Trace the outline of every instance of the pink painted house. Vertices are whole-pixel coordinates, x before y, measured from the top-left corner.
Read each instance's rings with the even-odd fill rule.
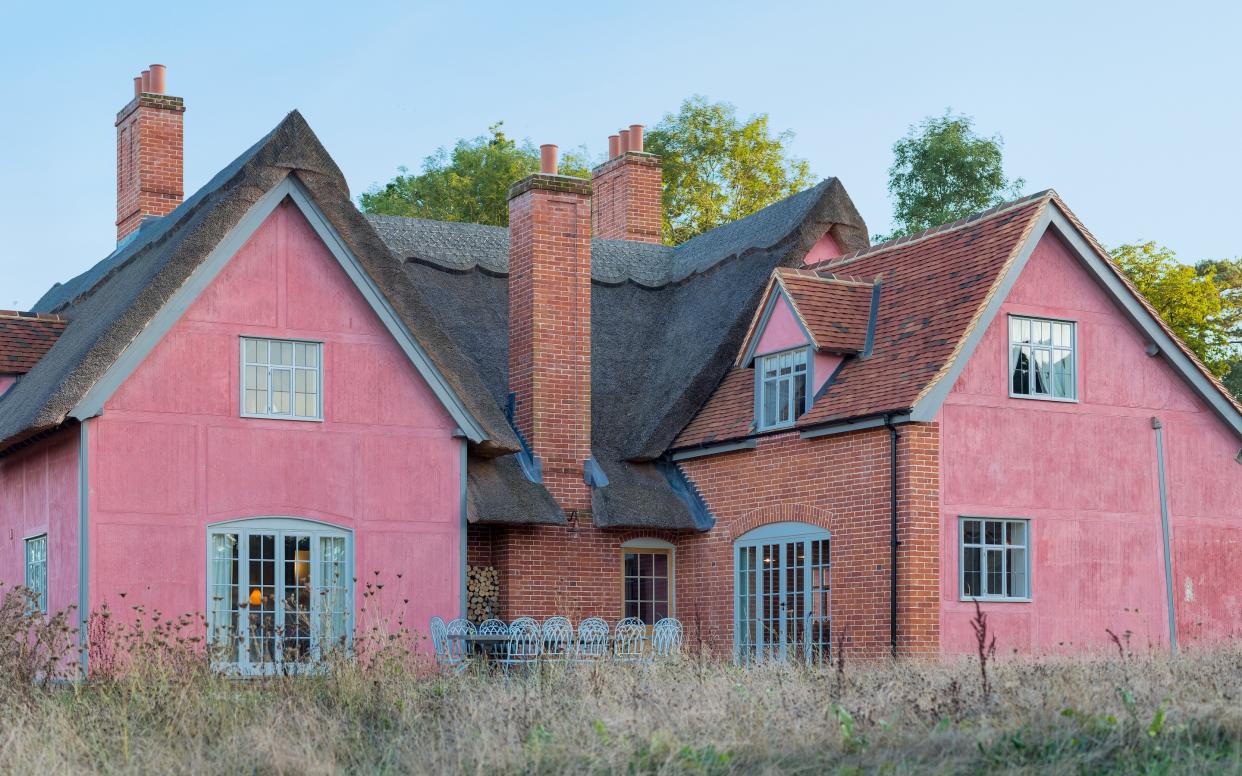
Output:
[[[0,313],[0,580],[36,589],[46,610],[145,607],[169,614],[204,612],[225,669],[261,674],[311,662],[381,619],[422,630],[430,617],[465,614],[467,565],[495,568],[501,581],[490,615],[679,617],[693,638],[731,650],[739,660],[826,656],[843,634],[861,654],[943,655],[969,651],[975,602],[987,609],[1004,648],[1043,653],[1095,647],[1128,630],[1139,645],[1212,642],[1242,633],[1242,597],[1232,589],[1242,537],[1242,409],[1156,317],[1055,192],[1043,192],[928,232],[877,246],[835,178],[677,247],[659,245],[660,169],[634,125],[589,181],[556,174],[554,161],[510,190],[510,229],[359,214],[338,168],[296,112],[184,201],[180,175],[184,102],[166,94],[156,65],[118,116],[118,247],[83,274],[49,290],[30,313]]]

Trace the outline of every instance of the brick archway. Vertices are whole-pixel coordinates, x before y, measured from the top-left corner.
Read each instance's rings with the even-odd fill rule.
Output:
[[[769,505],[754,509],[744,514],[730,526],[729,543],[733,542],[746,533],[764,525],[780,522],[796,522],[811,525],[832,531],[834,517],[831,511],[801,503],[782,503]]]

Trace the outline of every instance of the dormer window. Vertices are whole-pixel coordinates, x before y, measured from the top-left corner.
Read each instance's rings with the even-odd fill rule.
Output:
[[[759,357],[756,361],[757,398],[757,425],[760,430],[776,428],[792,424],[807,408],[807,390],[808,348],[803,347]]]

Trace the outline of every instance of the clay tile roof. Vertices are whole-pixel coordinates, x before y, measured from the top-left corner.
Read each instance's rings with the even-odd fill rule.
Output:
[[[66,326],[66,321],[61,316],[4,310],[0,312],[0,374],[26,374],[37,363],[56,341]]]
[[[875,284],[869,281],[864,281],[801,269],[782,268],[777,271],[778,280],[793,300],[796,310],[820,350],[841,353],[861,353],[865,348]]]
[[[679,448],[691,447],[744,437],[750,433],[754,416],[754,373],[752,368],[735,368],[729,372],[707,403],[675,441],[674,447]]]
[[[798,270],[779,270],[775,276],[785,285],[814,337],[827,337],[846,310],[851,311],[849,336],[842,334],[836,342],[857,345],[857,331],[867,332],[861,304],[852,301],[845,289],[857,289],[870,302],[872,284],[865,278],[882,278],[871,354],[865,357],[848,356],[828,389],[798,421],[798,428],[908,410],[948,367],[982,314],[1006,267],[1010,265],[1053,193],[1042,192],[957,222]],[[748,437],[753,416],[753,371],[739,368],[730,374],[673,444],[676,449]]]
[[[948,367],[980,317],[1003,272],[1017,254],[1051,194],[1044,192],[962,221],[826,262],[817,269],[866,277],[884,275],[871,356],[844,363],[829,391],[798,421],[799,426],[908,410]]]

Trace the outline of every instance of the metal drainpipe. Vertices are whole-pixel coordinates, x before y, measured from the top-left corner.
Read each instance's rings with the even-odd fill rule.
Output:
[[[897,655],[898,641],[898,573],[897,569],[898,553],[898,501],[897,478],[898,446],[899,436],[896,427],[892,424],[890,415],[884,415],[884,425],[889,430],[890,446],[890,515],[891,520],[890,533],[890,639],[891,653],[894,659]]]
[[[1177,653],[1177,641],[1171,557],[1170,526],[1163,445],[1163,426],[1158,417],[1152,417],[1151,424],[1155,434],[1162,530],[1164,567],[1167,599],[1170,646],[1173,654]]]

